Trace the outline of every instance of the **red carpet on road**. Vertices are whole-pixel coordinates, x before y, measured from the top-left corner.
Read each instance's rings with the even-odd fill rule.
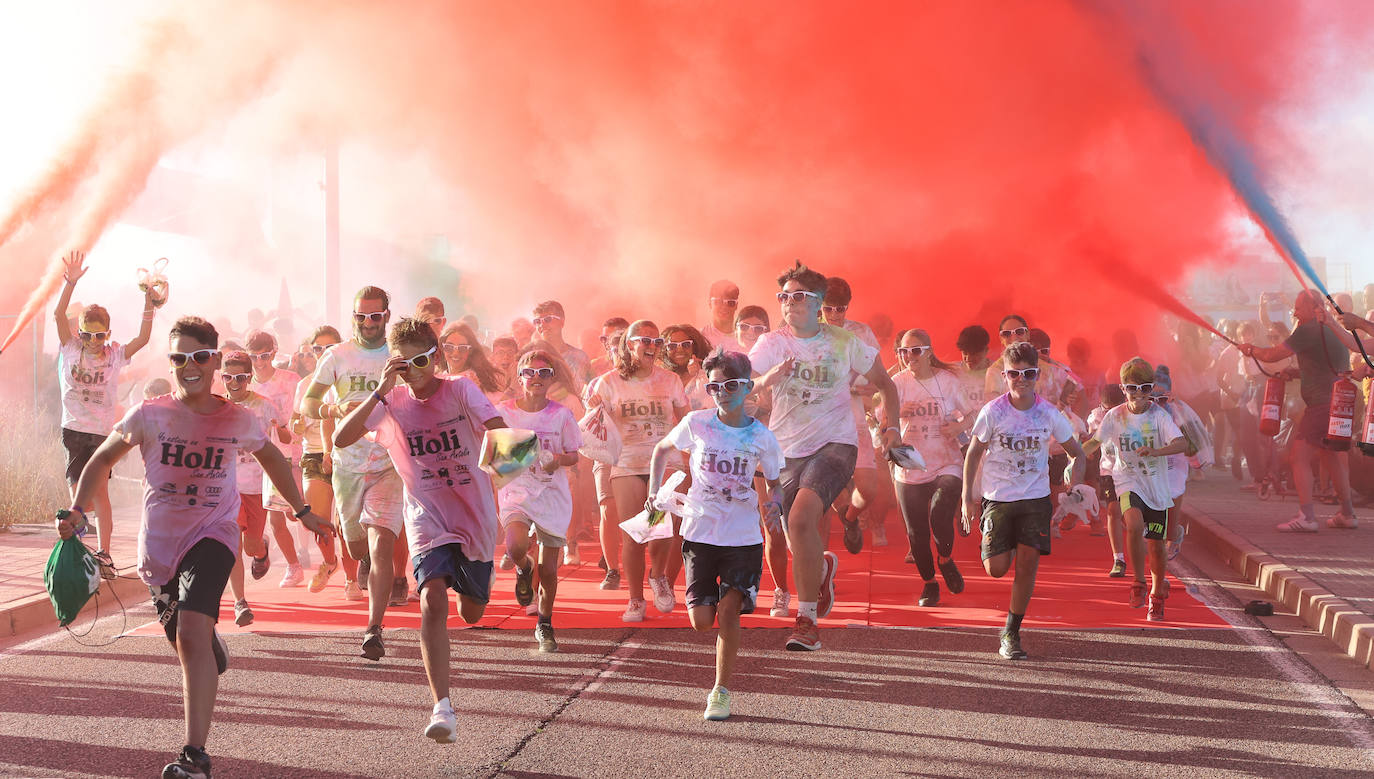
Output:
[[[993,580],[981,567],[977,534],[956,540],[954,557],[966,579],[966,589],[959,595],[950,594],[941,579],[941,605],[928,609],[915,605],[922,583],[914,565],[903,562],[907,550],[900,519],[893,515],[888,524],[891,546],[873,550],[867,533],[862,554],[850,555],[843,548],[839,531],[832,534],[830,547],[839,557],[835,607],[821,626],[996,627],[1004,623],[1012,576]],[[1107,578],[1111,558],[1106,537],[1092,537],[1081,527],[1053,542],[1053,554],[1042,559],[1026,626],[1080,629],[1136,627],[1226,628],[1229,624],[1186,592],[1182,583],[1173,578],[1163,623],[1147,623],[1144,609],[1131,609],[1127,603],[1130,579]],[[225,635],[247,631],[259,633],[361,631],[366,625],[366,603],[344,601],[342,571],[335,574],[326,590],[314,595],[304,587],[278,588],[281,570],[276,564],[262,581],[248,581],[247,596],[255,614],[255,623],[242,629],[233,624],[232,599],[226,590],[219,628]],[[619,628],[627,600],[626,590],[604,591],[598,587],[603,575],[596,562],[599,552],[595,544],[581,546],[582,565],[562,567],[553,623],[560,628]],[[514,572],[497,569],[491,600],[479,626],[531,631],[536,621],[514,602]],[[785,627],[793,621],[769,616],[774,585],[765,566],[757,611],[742,618],[744,627]],[[690,628],[684,605],[684,583],[682,575],[674,585],[679,604],[672,614],[661,615],[653,608],[651,592],[647,620],[638,626],[654,628]],[[402,608],[388,608],[385,627],[419,629],[419,603],[413,602]],[[153,623],[132,631],[136,635],[159,635],[162,629]],[[464,626],[454,612],[449,627]]]

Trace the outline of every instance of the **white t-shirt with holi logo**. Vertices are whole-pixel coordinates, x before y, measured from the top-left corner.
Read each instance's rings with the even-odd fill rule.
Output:
[[[72,339],[60,348],[58,355],[58,371],[62,402],[62,428],[102,436],[108,435],[116,421],[118,374],[130,361],[125,358],[125,347],[117,342],[108,343],[100,355],[93,356],[84,352],[80,339]]]
[[[258,382],[255,378],[250,385],[253,390],[269,399],[278,410],[278,425],[289,426],[290,417],[295,407],[295,396],[300,377],[293,372],[276,367],[272,378],[265,382]],[[268,430],[270,440],[279,448],[294,467],[301,453],[301,445],[299,440],[294,434],[290,443],[282,443],[280,434],[276,429]]]
[[[492,561],[498,529],[494,487],[488,474],[477,467],[484,422],[500,415],[476,384],[466,378],[438,378],[440,388],[425,400],[415,399],[406,385],[399,385],[385,396],[389,405],[376,404],[368,417],[365,427],[376,432],[377,445],[385,447],[404,485],[403,518],[412,559],[436,546],[453,543],[461,544],[465,557],[475,561]]]
[[[240,449],[237,461],[236,487],[240,495],[252,495],[259,496],[264,495],[266,475],[250,451]],[[280,410],[265,396],[253,392],[241,401],[230,401],[251,413],[271,439],[270,432],[274,425],[280,424]]]
[[[1048,497],[1050,493],[1048,463],[1050,442],[1066,442],[1073,437],[1073,430],[1068,418],[1051,403],[1037,395],[1033,405],[1027,412],[1014,408],[1009,392],[991,401],[980,411],[972,429],[972,436],[988,446],[982,465],[982,489],[984,499],[1007,502]]]
[[[685,540],[719,546],[748,546],[763,543],[759,517],[759,499],[754,487],[754,472],[761,471],[766,479],[777,479],[783,463],[782,451],[775,435],[757,419],[741,429],[729,426],[719,420],[714,410],[691,411],[668,435],[667,439],[675,448],[688,453],[692,482],[687,495],[681,533]]]
[[[733,330],[726,332],[722,331],[715,327],[713,323],[709,323],[698,329],[713,348],[719,347],[728,352],[746,353],[746,351],[738,341]]]
[[[1136,494],[1150,507],[1159,510],[1169,509],[1173,504],[1169,480],[1167,456],[1139,457],[1135,451],[1142,447],[1160,448],[1183,434],[1167,411],[1152,402],[1142,414],[1131,413],[1127,404],[1119,405],[1107,412],[1094,436],[1101,443],[1104,450],[1104,463],[1110,457],[1111,466],[1110,470],[1117,495],[1130,491]]]
[[[749,355],[754,371],[762,375],[790,357],[796,360],[791,374],[778,380],[773,387],[773,408],[770,418],[770,426],[788,458],[807,457],[831,442],[858,446],[858,436],[851,402],[850,381],[855,373],[866,374],[873,365],[878,352],[846,329],[821,324],[819,333],[809,338],[798,338],[786,327],[760,336]]]
[[[572,498],[566,468],[559,468],[552,474],[547,473],[539,462],[521,473],[499,491],[502,518],[512,513],[524,514],[547,533],[566,538],[572,515]],[[545,408],[537,412],[527,412],[519,408],[513,399],[500,404],[497,409],[510,427],[535,432],[538,437],[543,458],[577,452],[583,443],[577,420],[568,408],[554,401],[549,401]]]
[[[989,368],[975,369],[967,368],[961,363],[956,368],[956,373],[965,399],[973,409],[980,409],[997,393],[990,393],[986,386],[987,375]]]
[[[893,377],[899,399],[900,429],[903,443],[909,444],[919,451],[927,466],[926,470],[912,470],[895,467],[893,472],[898,481],[907,484],[925,484],[942,475],[962,476],[963,459],[957,439],[944,433],[944,424],[954,414],[970,414],[978,410],[967,399],[959,379],[950,371],[937,370],[930,378],[919,379],[906,369]]]
[[[604,374],[593,381],[588,394],[600,397],[621,435],[622,447],[619,461],[612,469],[612,477],[632,475],[647,475],[653,447],[667,435],[678,413],[686,413],[688,402],[681,380],[674,374],[655,365],[649,377],[624,379],[615,370]]]
[[[379,385],[379,380],[390,352],[385,345],[375,349],[365,349],[353,340],[336,345],[327,351],[316,367],[315,381],[332,387],[340,404],[364,401]],[[385,448],[365,437],[346,447],[334,447],[332,455],[334,466],[353,473],[370,473],[383,471],[393,467]]]
[[[139,535],[139,575],[147,585],[161,585],[169,582],[186,551],[206,537],[220,542],[237,555],[240,530],[237,523],[240,501],[235,481],[239,451],[256,452],[269,442],[257,417],[240,406],[227,402],[213,414],[197,414],[170,394],[142,402],[113,427],[128,444],[139,447],[145,468],[144,510]]]

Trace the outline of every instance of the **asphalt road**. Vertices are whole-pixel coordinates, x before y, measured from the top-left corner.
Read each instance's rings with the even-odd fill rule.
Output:
[[[782,652],[783,630],[748,629],[733,691],[733,716],[725,723],[703,722],[701,713],[712,677],[713,637],[672,629],[560,630],[561,653],[540,657],[526,631],[454,629],[454,697],[460,725],[458,744],[438,746],[421,735],[430,707],[415,631],[388,632],[389,657],[377,665],[358,658],[356,634],[236,635],[230,640],[231,668],[223,678],[209,748],[217,777],[250,776],[1038,776],[1368,776],[1374,769],[1374,722],[1333,684],[1204,580],[1203,591],[1237,626],[1220,630],[1134,629],[1071,631],[1027,630],[1023,639],[1033,659],[1016,664],[997,658],[995,631],[974,628],[838,629],[823,631],[824,650],[813,654]],[[161,638],[124,638],[104,647],[83,647],[63,631],[0,650],[0,776],[154,776],[181,744],[180,681],[175,659]],[[88,640],[120,630],[118,618],[98,624]],[[131,612],[131,625],[151,613],[140,606]]]

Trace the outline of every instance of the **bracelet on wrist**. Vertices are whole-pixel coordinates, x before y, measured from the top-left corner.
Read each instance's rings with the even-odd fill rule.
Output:
[[[294,517],[299,520],[311,512],[311,504],[305,503],[299,511],[294,512]]]
[[[372,399],[378,402],[384,406],[389,406],[389,404],[385,398],[376,391],[374,390],[371,394]]]

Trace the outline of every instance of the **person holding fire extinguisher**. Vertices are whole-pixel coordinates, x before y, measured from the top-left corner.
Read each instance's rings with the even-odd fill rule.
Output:
[[[1348,452],[1353,434],[1356,387],[1348,377],[1349,352],[1358,348],[1354,335],[1341,329],[1327,316],[1320,293],[1305,289],[1295,297],[1292,315],[1297,323],[1285,342],[1265,349],[1246,343],[1239,346],[1243,355],[1274,363],[1291,355],[1296,356],[1300,375],[1300,393],[1306,407],[1296,428],[1293,443],[1294,480],[1299,499],[1300,514],[1276,527],[1281,532],[1316,532],[1318,528],[1313,501],[1313,462],[1318,455],[1326,464],[1337,492],[1340,510],[1325,523],[1331,528],[1354,529],[1358,524],[1354,514],[1349,478]]]

